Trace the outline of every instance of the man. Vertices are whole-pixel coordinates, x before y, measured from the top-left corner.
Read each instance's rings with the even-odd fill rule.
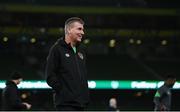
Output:
[[[163,85],[159,88],[155,94],[154,98],[155,108],[154,110],[157,111],[170,111],[171,105],[171,88],[172,88],[176,81],[176,80],[175,76],[171,75],[167,75],[167,77],[166,77],[164,85]]]
[[[54,94],[54,101],[56,110],[84,110],[87,105],[89,101],[89,96],[87,78],[87,73],[85,65],[86,56],[79,43],[82,41],[82,37],[84,34],[84,26],[83,28],[84,23],[83,20],[77,17],[73,17],[66,20],[65,25],[65,37],[63,38],[58,39],[56,43],[51,47],[49,54],[47,58],[46,72],[46,76],[47,84],[52,87],[55,93]]]
[[[109,102],[108,111],[114,111],[119,112],[119,110],[117,106],[117,102],[116,98],[110,98]]]
[[[19,94],[18,88],[17,85],[20,84],[20,83],[23,79],[20,73],[16,72],[14,72],[10,78],[10,80],[7,80],[6,83],[6,87],[3,89],[2,94],[2,110],[12,110],[16,111],[21,110],[26,110],[31,108],[31,105],[25,102],[22,102],[20,97]]]

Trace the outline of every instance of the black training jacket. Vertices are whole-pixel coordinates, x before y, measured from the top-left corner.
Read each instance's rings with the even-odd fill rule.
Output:
[[[6,87],[3,89],[2,94],[2,110],[10,110],[8,111],[12,110],[10,111],[14,110],[15,111],[20,110],[24,110],[26,109],[26,105],[22,104],[21,97],[20,99],[19,92],[17,86],[14,82],[10,81],[7,81],[6,83]]]
[[[161,105],[164,105],[165,106],[165,110],[169,111],[171,107],[171,91],[170,87],[169,87],[165,84],[159,88],[156,93],[156,94],[160,94],[159,95],[155,95],[154,100],[155,106],[155,110],[161,110]]]
[[[62,39],[58,39],[56,43],[52,46],[49,52],[49,54],[47,58],[46,73],[46,80],[48,85],[55,91],[54,98],[54,102],[56,106],[61,106],[66,105],[82,107],[88,106],[87,105],[89,101],[89,95],[87,79],[87,73],[85,65],[85,59],[86,61],[85,53],[80,48],[80,47],[81,46],[77,47],[77,52],[75,53],[69,43],[68,45],[64,40],[64,38],[60,38]]]

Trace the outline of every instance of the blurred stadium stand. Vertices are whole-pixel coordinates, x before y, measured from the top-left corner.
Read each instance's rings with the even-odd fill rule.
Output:
[[[152,0],[120,0],[88,0],[64,0],[66,1],[58,0],[52,0],[54,1],[46,0],[1,0],[1,3],[18,4],[23,4],[40,5],[50,5],[71,6],[110,6],[115,7],[113,6],[122,7],[140,7],[157,8],[157,7],[164,8],[179,8],[178,0],[174,0],[170,2],[169,0],[160,0],[156,1]]]
[[[87,40],[83,43],[86,48],[88,56],[87,64],[89,76],[89,79],[110,80],[153,80],[162,80],[156,75],[162,75],[167,72],[173,72],[179,75],[180,71],[178,68],[179,60],[179,49],[175,42],[171,44],[169,39],[165,40],[170,43],[166,45],[161,45],[161,42],[157,40],[152,40],[134,39],[134,43],[129,43],[130,39],[115,40],[114,47],[108,44],[113,40],[103,39],[92,40],[89,37],[89,42],[85,43]],[[47,37],[43,39],[41,38],[28,37],[22,36],[24,37],[9,38],[7,42],[1,41],[1,54],[0,58],[1,64],[1,79],[7,79],[9,72],[14,70],[18,70],[22,71],[25,75],[25,79],[44,79],[44,73],[46,58],[50,47],[58,38]],[[32,38],[35,39],[35,43],[31,43]],[[143,43],[139,44],[135,43],[138,40]]]

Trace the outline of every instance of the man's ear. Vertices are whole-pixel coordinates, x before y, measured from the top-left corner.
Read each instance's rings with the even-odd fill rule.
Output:
[[[71,30],[69,29],[71,28],[67,28],[67,33],[69,34]]]

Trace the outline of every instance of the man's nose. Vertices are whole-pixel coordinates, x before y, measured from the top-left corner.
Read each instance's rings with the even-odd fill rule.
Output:
[[[83,31],[80,33],[84,35],[84,31]]]

